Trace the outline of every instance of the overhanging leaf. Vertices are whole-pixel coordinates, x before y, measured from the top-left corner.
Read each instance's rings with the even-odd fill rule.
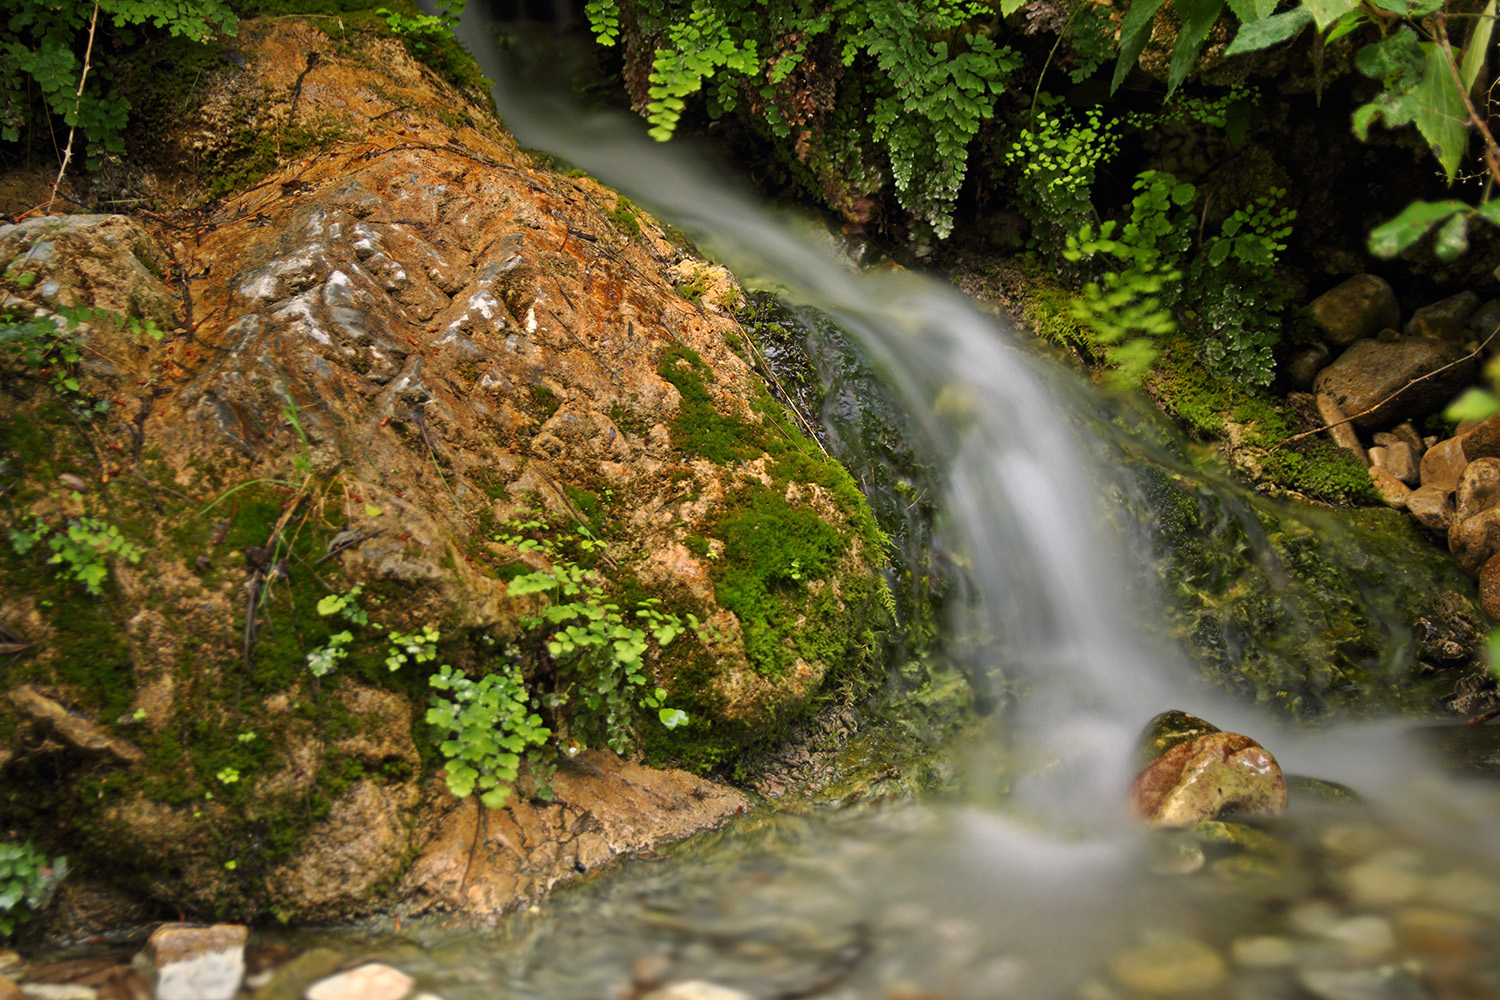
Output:
[[[1440,260],[1447,261],[1455,260],[1469,250],[1468,230],[1469,212],[1455,212],[1440,229],[1434,243],[1434,253]]]
[[[1319,31],[1323,31],[1350,11],[1359,6],[1359,0],[1304,0],[1304,6],[1311,14],[1317,26]]]
[[[1454,198],[1440,202],[1413,201],[1396,217],[1376,228],[1370,234],[1367,246],[1373,255],[1383,258],[1392,258],[1419,240],[1435,225],[1457,212],[1467,210],[1468,206]]]
[[[1428,44],[1429,58],[1422,82],[1411,92],[1416,104],[1413,115],[1415,123],[1444,169],[1450,183],[1466,151],[1468,143],[1467,114],[1462,94],[1458,91],[1447,56],[1439,46]]]
[[[1313,22],[1313,15],[1305,8],[1299,7],[1286,13],[1274,15],[1253,23],[1245,23],[1225,51],[1225,55],[1229,56],[1261,50],[1294,38],[1308,24]]]
[[[1277,4],[1278,0],[1228,0],[1228,5],[1236,17],[1244,24],[1248,25],[1270,17],[1273,13]]]
[[[1225,0],[1191,0],[1188,17],[1179,32],[1173,49],[1168,76],[1168,97],[1184,81],[1196,62],[1206,38],[1224,7]]]
[[[1476,21],[1474,29],[1466,45],[1460,71],[1460,75],[1465,92],[1471,92],[1479,74],[1483,67],[1492,36],[1497,8],[1497,0],[1490,0]]]
[[[1111,93],[1115,92],[1135,65],[1149,38],[1154,17],[1165,0],[1135,0],[1127,11],[1121,24],[1118,59],[1111,85]]]

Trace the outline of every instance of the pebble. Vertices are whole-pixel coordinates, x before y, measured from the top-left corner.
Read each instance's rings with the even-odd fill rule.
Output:
[[[1329,826],[1320,836],[1320,843],[1326,850],[1347,860],[1359,859],[1373,854],[1388,843],[1388,836],[1370,823],[1337,823]]]
[[[157,929],[134,961],[156,1000],[229,1000],[238,992],[245,973],[244,951],[249,928],[235,924],[219,924],[204,928],[169,923]]]
[[[410,995],[416,981],[410,976],[389,966],[378,963],[370,963],[320,981],[309,987],[304,995],[306,1000],[403,1000]]]
[[[1420,966],[1413,962],[1366,968],[1322,968],[1301,970],[1297,979],[1304,989],[1320,1000],[1425,1000],[1429,995],[1420,982]]]
[[[1236,964],[1252,968],[1273,968],[1289,966],[1295,964],[1298,954],[1296,943],[1284,937],[1268,936],[1237,939],[1231,947],[1231,955]]]
[[[0,1000],[19,1000],[25,996],[12,980],[3,975],[0,975]]]
[[[641,1000],[754,1000],[749,994],[702,980],[690,980],[669,985],[646,994]]]
[[[1163,937],[1139,947],[1118,954],[1111,959],[1109,965],[1110,973],[1117,982],[1134,992],[1151,996],[1170,996],[1202,992],[1212,989],[1224,980],[1227,974],[1227,965],[1217,951],[1198,940],[1182,937]]]
[[[1433,903],[1466,913],[1488,916],[1500,916],[1500,887],[1492,880],[1473,872],[1454,872],[1427,883],[1426,898]]]
[[[1380,907],[1409,902],[1423,891],[1424,879],[1415,870],[1420,860],[1409,851],[1386,851],[1352,867],[1345,872],[1343,882],[1351,902],[1357,906]]]

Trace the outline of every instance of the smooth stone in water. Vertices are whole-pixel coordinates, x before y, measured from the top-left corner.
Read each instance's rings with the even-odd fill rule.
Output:
[[[1441,534],[1447,534],[1453,522],[1453,509],[1450,501],[1451,489],[1437,486],[1425,485],[1407,495],[1406,505],[1408,512],[1422,525],[1432,531]]]
[[[1321,936],[1344,947],[1352,957],[1373,958],[1386,954],[1395,947],[1395,935],[1388,920],[1374,915],[1362,915],[1347,918],[1337,921],[1322,930]]]
[[[270,982],[257,992],[257,1000],[301,1000],[304,990],[311,984],[327,977],[336,972],[345,963],[345,956],[340,952],[324,948],[315,948],[307,951],[275,970]]]
[[[1139,741],[1138,762],[1143,767],[1160,757],[1173,747],[1195,738],[1222,731],[1217,727],[1200,718],[1180,710],[1168,710],[1157,715],[1149,721]]]
[[[416,981],[410,976],[389,966],[378,963],[370,963],[321,981],[308,988],[304,995],[306,1000],[405,1000],[411,993]]]
[[[1417,867],[1418,859],[1408,851],[1389,851],[1375,856],[1350,868],[1344,873],[1342,881],[1351,902],[1357,906],[1383,907],[1410,901],[1420,894],[1425,884],[1422,876],[1412,869]]]
[[[97,1000],[98,994],[96,990],[89,986],[73,983],[50,984],[36,983],[34,984],[23,984],[20,988],[21,994],[34,1000]]]
[[[641,1000],[755,1000],[750,994],[702,980],[691,980],[672,984],[646,994]]]
[[[1253,968],[1274,968],[1290,966],[1296,963],[1298,952],[1296,943],[1284,937],[1263,936],[1236,940],[1231,947],[1231,956],[1237,965]]]
[[[4,975],[0,975],[0,1000],[17,1000],[26,996],[15,983]]]
[[[1424,1000],[1430,995],[1420,982],[1420,967],[1418,963],[1409,962],[1369,968],[1324,968],[1303,970],[1297,975],[1300,985],[1319,1000]]]
[[[1191,938],[1164,937],[1140,947],[1116,955],[1109,962],[1110,973],[1117,982],[1136,993],[1152,996],[1171,996],[1203,992],[1212,989],[1224,981],[1228,967],[1218,952],[1206,944]]]
[[[1133,808],[1153,826],[1186,827],[1214,817],[1229,807],[1250,814],[1279,815],[1286,807],[1286,784],[1276,760],[1251,738],[1239,734],[1216,732],[1174,746],[1140,773],[1130,792]]]

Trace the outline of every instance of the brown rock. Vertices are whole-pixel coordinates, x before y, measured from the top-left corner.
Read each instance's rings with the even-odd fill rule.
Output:
[[[0,1000],[26,1000],[26,996],[12,980],[0,974]]]
[[[1468,320],[1468,328],[1475,338],[1482,343],[1500,332],[1500,299],[1493,299],[1483,304]],[[1492,341],[1490,345],[1492,351],[1495,345]],[[1500,342],[1500,335],[1495,339]]]
[[[1393,437],[1408,444],[1419,459],[1425,447],[1421,436],[1409,421],[1394,428],[1388,433]]]
[[[1468,339],[1467,323],[1479,308],[1480,300],[1473,292],[1465,291],[1415,310],[1406,326],[1405,333],[1409,335],[1425,335],[1462,343]]]
[[[1470,461],[1486,457],[1500,457],[1500,413],[1479,422],[1461,436],[1462,448],[1465,458]]]
[[[1331,351],[1327,344],[1318,342],[1299,350],[1287,360],[1284,370],[1285,377],[1290,388],[1299,391],[1306,391],[1310,389],[1317,374],[1331,359]]]
[[[1325,341],[1335,347],[1346,347],[1360,339],[1374,336],[1380,329],[1398,326],[1400,317],[1399,306],[1393,291],[1387,282],[1375,275],[1361,274],[1352,277],[1314,299],[1309,305],[1314,321],[1323,332]]]
[[[1469,459],[1465,456],[1462,441],[1456,438],[1448,438],[1435,444],[1424,452],[1419,467],[1419,482],[1422,487],[1433,487],[1446,491],[1455,490]]]
[[[111,737],[98,726],[90,721],[71,714],[59,703],[43,695],[30,685],[23,685],[10,692],[10,699],[17,708],[58,739],[76,751],[113,758],[120,763],[133,764],[144,760],[144,753],[128,741]]]
[[[1460,522],[1500,504],[1500,458],[1482,457],[1469,463],[1461,474],[1456,488],[1454,501],[1456,521]]]
[[[547,805],[514,795],[504,810],[487,812],[476,835],[479,812],[472,798],[447,813],[395,891],[413,912],[461,909],[474,916],[497,916],[621,857],[679,840],[694,832],[720,825],[748,804],[741,792],[682,772],[652,770],[603,751],[587,750],[561,762],[552,780],[555,801]]]
[[[1482,566],[1479,573],[1479,596],[1480,606],[1492,622],[1500,622],[1500,553],[1491,557]]]
[[[1450,550],[1462,569],[1471,576],[1477,574],[1481,566],[1500,549],[1500,508],[1492,507],[1460,521],[1455,521],[1447,532]]]
[[[1425,485],[1409,493],[1406,503],[1406,509],[1422,525],[1432,531],[1445,535],[1453,524],[1452,494],[1451,490]]]
[[[1406,483],[1392,475],[1388,470],[1372,465],[1368,470],[1371,478],[1384,503],[1393,508],[1402,509],[1406,507],[1407,499],[1412,491]]]
[[[1475,372],[1475,361],[1460,361],[1466,356],[1462,348],[1435,338],[1408,337],[1389,342],[1362,340],[1355,343],[1317,376],[1313,391],[1330,394],[1357,427],[1371,430],[1435,412],[1470,382]]]
[[[1153,826],[1186,827],[1214,817],[1226,809],[1255,814],[1278,815],[1286,806],[1286,782],[1274,758],[1254,740],[1240,734],[1216,732],[1176,745],[1143,770],[1130,790],[1133,808]]]
[[[1368,449],[1367,453],[1369,462],[1369,467],[1376,468],[1387,469],[1388,465],[1389,451],[1387,446],[1381,445],[1377,445]]]
[[[1337,446],[1349,450],[1367,467],[1371,462],[1345,413],[1332,396],[1321,392],[1316,398],[1316,405],[1320,416],[1327,427],[1330,437]]]
[[[1420,454],[1405,441],[1398,441],[1388,447],[1387,469],[1395,476],[1410,486],[1416,487],[1420,482]]]

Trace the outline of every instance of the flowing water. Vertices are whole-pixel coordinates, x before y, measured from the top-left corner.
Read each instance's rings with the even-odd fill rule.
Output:
[[[1285,725],[1207,684],[1174,644],[1147,639],[1160,617],[1139,541],[1103,499],[1128,497],[1136,487],[1115,468],[1120,446],[1090,435],[1097,408],[1077,381],[1017,346],[1010,330],[947,289],[908,274],[859,274],[811,229],[772,214],[716,179],[685,143],[653,144],[638,120],[577,114],[538,95],[499,92],[500,111],[521,142],[575,162],[686,231],[740,277],[834,318],[906,413],[909,433],[942,489],[934,542],[957,568],[947,652],[970,672],[992,673],[1014,702],[955,755],[961,791],[927,801],[757,817],[566,893],[480,939],[420,928],[382,950],[445,998],[638,996],[653,981],[701,978],[759,997],[1026,998],[1154,995],[1359,998],[1500,997],[1500,798],[1492,785],[1445,778],[1395,722],[1313,731]],[[1142,724],[1165,708],[1184,708],[1269,746],[1287,770],[1349,785],[1365,800],[1352,806],[1296,795],[1285,819],[1173,837],[1146,834],[1125,809]],[[465,40],[492,79],[505,78],[481,27],[468,24]]]

